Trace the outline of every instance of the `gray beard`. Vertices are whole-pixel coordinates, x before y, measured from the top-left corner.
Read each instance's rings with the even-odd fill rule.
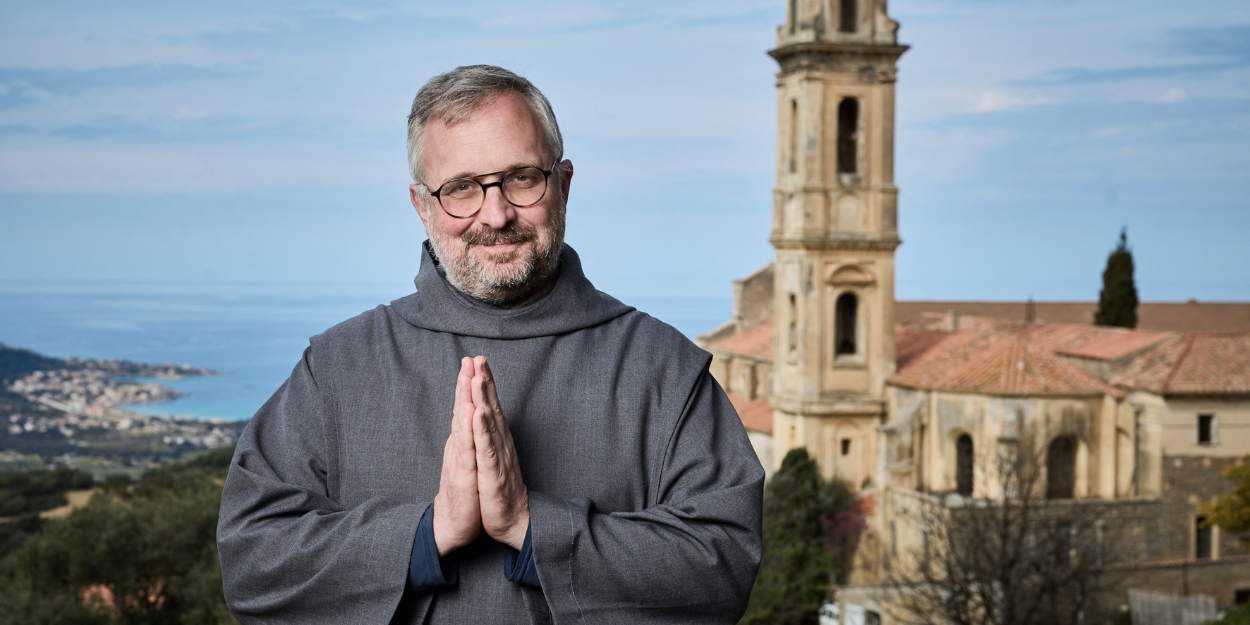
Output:
[[[539,239],[539,230],[532,226],[517,227],[515,223],[499,230],[479,228],[467,231],[456,237],[449,237],[434,233],[430,238],[432,251],[444,269],[446,278],[453,288],[471,297],[493,305],[504,305],[522,300],[547,284],[558,272],[565,231],[565,215],[563,203],[553,213],[550,223],[551,240],[544,246]],[[539,244],[497,257],[495,261],[511,265],[502,271],[493,271],[468,252],[471,245],[489,245],[501,243],[523,243],[537,240]],[[515,262],[519,253],[521,262]]]

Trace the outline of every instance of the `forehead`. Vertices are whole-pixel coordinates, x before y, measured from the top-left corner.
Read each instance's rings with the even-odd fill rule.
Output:
[[[441,118],[431,118],[427,125],[424,143],[424,156],[427,181],[432,187],[454,178],[494,172],[529,165],[547,166],[540,125],[528,104],[518,93],[506,92],[472,110],[469,114],[449,125]]]

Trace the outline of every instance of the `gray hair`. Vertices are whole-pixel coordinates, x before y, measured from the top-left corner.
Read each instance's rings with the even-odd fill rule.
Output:
[[[561,161],[563,156],[563,141],[552,107],[546,97],[528,80],[508,70],[493,65],[473,65],[459,67],[430,79],[416,94],[408,120],[408,156],[410,172],[415,182],[421,184],[421,195],[425,197],[427,190],[424,179],[423,145],[426,126],[430,118],[440,118],[448,125],[469,116],[476,108],[492,102],[501,94],[509,91],[517,93],[527,101],[541,126],[548,152],[555,163]]]

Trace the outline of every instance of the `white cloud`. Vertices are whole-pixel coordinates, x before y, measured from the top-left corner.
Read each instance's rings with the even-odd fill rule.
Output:
[[[1187,98],[1188,94],[1183,89],[1177,88],[1171,88],[1156,98],[1156,102],[1167,103],[1174,103],[1179,102]]]
[[[208,115],[207,111],[202,109],[196,109],[188,105],[182,105],[177,111],[174,117],[177,119],[200,119]]]
[[[1033,96],[1029,97],[1013,95],[1003,91],[993,90],[987,90],[981,92],[978,100],[973,110],[980,113],[1001,111],[1028,108],[1033,106],[1056,103],[1057,100],[1043,96]]]

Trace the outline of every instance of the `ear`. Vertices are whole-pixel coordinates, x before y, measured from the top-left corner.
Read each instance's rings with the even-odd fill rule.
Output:
[[[573,163],[569,159],[565,159],[561,164],[562,168],[561,182],[563,194],[566,202],[568,200],[571,181],[574,171]]]
[[[430,230],[429,217],[429,209],[425,199],[421,194],[418,183],[410,185],[410,199],[412,204],[416,210],[425,227],[428,235]]]

